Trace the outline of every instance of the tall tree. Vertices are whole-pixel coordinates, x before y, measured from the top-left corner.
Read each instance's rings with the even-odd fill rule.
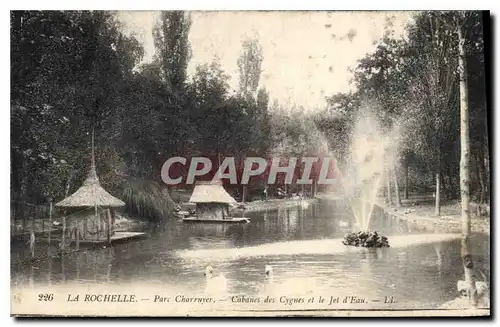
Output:
[[[191,50],[188,36],[191,25],[191,19],[188,13],[181,11],[161,11],[159,22],[155,27],[153,33],[155,41],[155,46],[157,50],[156,58],[161,64],[163,76],[168,88],[172,92],[180,92],[184,90],[187,77],[187,69],[188,63],[191,57]]]
[[[14,196],[35,200],[43,198],[45,193],[55,197],[64,195],[68,180],[80,181],[88,168],[89,144],[91,126],[95,125],[98,147],[97,156],[101,159],[97,163],[101,171],[109,171],[107,165],[121,168],[120,157],[115,155],[121,125],[119,105],[126,81],[132,74],[132,69],[142,56],[142,48],[134,38],[130,38],[121,32],[119,23],[113,13],[102,11],[20,11],[11,13],[12,86],[11,90],[12,130],[12,188]],[[101,179],[104,184],[115,182],[104,173]],[[77,175],[72,179],[73,171]]]
[[[242,43],[242,50],[240,56],[237,61],[239,72],[239,93],[246,97],[249,96],[254,97],[258,87],[262,70],[261,68],[263,59],[263,52],[257,38],[247,38]]]
[[[230,143],[229,136],[231,123],[228,119],[228,113],[226,105],[228,94],[229,85],[228,83],[229,77],[224,71],[220,63],[219,58],[215,57],[211,64],[197,65],[190,88],[190,92],[193,99],[193,107],[190,114],[192,123],[198,126],[198,147],[207,155],[219,155],[225,145]]]
[[[465,47],[465,38],[463,30],[462,31],[465,20],[462,13],[457,13],[457,17],[455,17],[456,26],[456,30],[458,37],[458,68],[460,84],[460,137],[461,141],[460,172],[461,214],[462,224],[462,257],[465,273],[465,279],[469,288],[468,293],[472,306],[477,306],[477,292],[473,275],[473,265],[472,256],[470,252],[470,247],[471,221],[469,205],[470,200],[469,195],[470,171],[470,148],[469,125],[469,117],[467,73],[467,57]]]
[[[187,77],[187,68],[191,55],[191,49],[189,41],[189,33],[191,25],[191,21],[190,14],[183,11],[162,11],[157,24],[153,30],[154,41],[156,50],[154,60],[159,65],[161,73],[161,77],[166,92],[163,96],[163,102],[157,109],[159,113],[159,120],[166,122],[164,128],[169,131],[163,134],[162,144],[170,145],[162,152],[164,156],[175,154],[184,154],[190,146],[190,136],[192,129],[190,128],[188,108],[190,100],[186,91]]]
[[[408,74],[408,94],[414,103],[409,107],[416,110],[410,110],[412,117],[408,120],[420,127],[415,129],[421,136],[412,135],[416,144],[413,148],[429,160],[429,169],[435,172],[435,215],[440,216],[441,201],[441,183],[443,179],[444,163],[453,162],[452,158],[445,158],[445,154],[452,152],[448,147],[454,145],[452,140],[456,134],[456,126],[457,120],[448,117],[454,117],[453,112],[456,108],[455,104],[456,100],[457,81],[456,74],[456,49],[453,45],[454,35],[454,30],[442,22],[448,19],[449,14],[440,12],[426,12],[417,16],[415,25],[409,31],[409,40],[406,54],[409,58],[405,63],[405,70]]]

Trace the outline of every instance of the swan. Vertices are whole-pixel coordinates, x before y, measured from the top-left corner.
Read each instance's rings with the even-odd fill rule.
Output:
[[[292,279],[286,280],[278,284],[274,282],[274,271],[272,265],[266,265],[264,270],[265,276],[268,282],[267,285],[266,290],[272,293],[278,294],[289,295],[294,295],[292,294],[300,295],[304,295],[312,293],[315,288],[315,284],[309,279]]]
[[[457,282],[457,288],[459,292],[462,296],[466,296],[469,288],[467,282],[464,280],[460,280],[458,281]],[[480,281],[476,281],[475,284],[477,292],[479,296],[486,293],[488,289],[486,282]]]
[[[205,291],[206,293],[215,294],[225,293],[227,290],[227,280],[223,273],[220,273],[219,276],[214,276],[213,269],[210,265],[205,268],[206,286]]]

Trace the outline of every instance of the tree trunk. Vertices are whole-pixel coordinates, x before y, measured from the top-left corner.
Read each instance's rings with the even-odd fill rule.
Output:
[[[480,178],[481,180],[480,174],[481,174],[479,166],[479,161],[477,156],[472,156],[471,160],[473,160],[470,165],[471,169],[471,174],[475,174],[475,176],[471,181],[474,186],[470,187],[470,193],[472,196],[469,201],[476,202],[478,205],[476,206],[478,217],[479,215],[479,210],[480,206],[479,206],[482,202],[481,196],[482,197],[481,191],[482,191],[480,184]],[[474,151],[475,150],[470,151],[473,153]]]
[[[37,208],[35,207],[31,208],[33,209],[32,220],[31,229],[34,233],[35,229],[35,224],[37,216]]]
[[[480,197],[479,204],[481,204],[485,203],[486,193],[486,188],[483,176],[484,176],[484,161],[481,154],[478,157],[478,161],[477,165],[478,169],[478,174],[480,186],[481,188],[480,193]]]
[[[440,216],[440,193],[440,171],[436,172],[436,179],[435,198],[435,216]]]
[[[402,206],[401,200],[399,192],[399,187],[396,170],[395,164],[392,171],[393,173],[394,185],[395,191],[395,195],[396,207],[398,207],[398,208]]]
[[[409,169],[407,160],[405,158],[404,165],[404,199],[407,200],[408,200],[409,196],[409,191],[408,189],[409,185],[408,181]]]
[[[483,158],[484,168],[484,178],[486,182],[486,194],[487,202],[489,205],[490,201],[491,192],[490,189],[490,165],[489,148],[486,146],[484,149],[483,154],[484,154]]]
[[[470,166],[469,168],[470,161],[469,152],[470,148],[469,133],[468,91],[467,86],[466,56],[464,47],[465,39],[462,33],[460,24],[457,26],[459,53],[459,58],[460,100],[460,120],[461,142],[460,175],[461,211],[462,232],[461,253],[465,275],[465,280],[469,288],[468,292],[470,302],[473,306],[477,306],[477,292],[473,275],[473,263],[469,244],[471,229],[471,220],[469,208],[469,194]]]
[[[33,229],[30,233],[30,239],[29,243],[30,249],[31,259],[34,259],[35,257],[35,233]]]
[[[74,173],[73,169],[70,173],[70,176],[68,178],[65,191],[65,198],[69,196],[68,195],[70,190],[71,183]]]
[[[246,199],[247,187],[246,185],[243,185],[242,194],[242,201],[240,202],[245,203]]]

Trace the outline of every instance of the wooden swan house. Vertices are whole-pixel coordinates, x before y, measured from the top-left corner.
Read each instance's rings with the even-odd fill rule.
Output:
[[[183,218],[183,222],[216,223],[249,223],[251,219],[243,217],[229,217],[229,204],[236,204],[236,200],[229,194],[227,192],[220,181],[212,181],[210,182],[197,182],[194,189],[189,202],[196,204],[196,216]]]
[[[80,243],[110,243],[121,240],[133,238],[144,235],[143,233],[115,232],[115,210],[125,206],[124,202],[110,194],[101,186],[97,175],[94,154],[93,134],[92,137],[92,148],[91,165],[90,170],[82,186],[74,193],[56,204],[56,208],[66,210],[63,219],[62,244],[66,241]]]

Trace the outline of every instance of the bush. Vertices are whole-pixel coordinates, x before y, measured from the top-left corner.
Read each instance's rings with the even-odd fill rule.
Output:
[[[123,188],[123,200],[126,204],[126,211],[129,215],[134,216],[142,220],[153,222],[158,222],[166,220],[171,217],[175,204],[168,192],[167,188],[158,183],[159,182],[137,179],[126,181]]]

